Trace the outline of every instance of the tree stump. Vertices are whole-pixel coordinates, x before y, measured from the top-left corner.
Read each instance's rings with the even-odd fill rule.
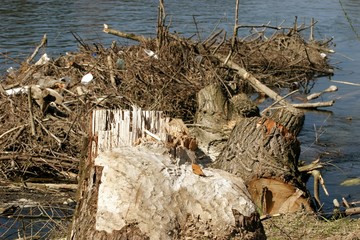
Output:
[[[198,110],[196,114],[195,122],[196,127],[192,128],[192,132],[198,139],[201,150],[214,161],[218,156],[224,147],[233,128],[237,119],[240,117],[244,117],[259,116],[259,110],[255,104],[247,98],[246,94],[239,94],[232,97],[225,90],[221,85],[209,85],[198,92],[197,98]]]
[[[194,174],[190,164],[177,165],[173,164],[165,148],[132,147],[126,146],[108,152],[100,153],[93,162],[89,160],[85,163],[78,205],[72,226],[71,239],[195,239],[266,239],[265,234],[256,209],[241,178],[219,169],[204,169],[205,177]]]
[[[300,153],[300,144],[296,136],[301,130],[304,120],[304,115],[302,111],[294,108],[288,104],[264,116],[260,116],[259,111],[255,105],[243,94],[234,95],[231,99],[221,86],[212,85],[200,90],[198,97],[198,109],[194,133],[199,143],[199,147],[207,154],[211,153],[214,161],[210,166],[222,169],[241,177],[245,181],[252,198],[263,214],[280,212],[284,213],[296,211],[302,208],[310,210],[312,209],[309,199],[309,195],[305,187],[306,179],[298,170],[298,161]]]
[[[306,189],[304,178],[298,170],[298,161],[300,153],[300,144],[296,137],[302,126],[304,119],[304,114],[299,110],[287,107],[276,111],[269,116],[246,118],[240,118],[227,141],[226,146],[217,159],[213,166],[225,170],[242,177],[247,185],[254,201],[264,214],[270,213],[287,212],[293,212],[304,208],[308,210],[312,209],[309,199],[309,195]]]

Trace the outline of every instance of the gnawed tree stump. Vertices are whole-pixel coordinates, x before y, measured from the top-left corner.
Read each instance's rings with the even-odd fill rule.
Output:
[[[201,169],[199,165],[187,162],[182,159],[174,159],[169,152],[169,148],[164,148],[164,134],[188,134],[185,125],[177,120],[169,121],[161,119],[161,112],[154,113],[135,108],[133,111],[109,110],[96,110],[93,114],[91,137],[89,143],[89,157],[81,166],[78,197],[78,202],[73,221],[71,232],[71,239],[175,239],[198,238],[221,239],[265,239],[265,234],[255,204],[253,203],[242,179],[225,171],[218,169]],[[156,143],[152,140],[146,140],[151,129],[152,136],[160,136]],[[133,146],[140,141],[134,141],[134,137],[142,138],[141,145]],[[192,152],[194,148],[190,147],[186,151]],[[184,143],[180,148],[187,147]]]
[[[200,238],[221,239],[266,239],[258,214],[242,179],[219,169],[205,169],[206,178],[194,174],[190,164],[184,164],[179,166],[172,164],[166,148],[148,148],[143,146],[133,147],[126,146],[99,155],[95,160],[94,164],[89,163],[84,167],[88,170],[86,178],[87,186],[83,185],[83,195],[79,202],[80,206],[76,213],[72,231],[72,239],[184,239],[190,237],[194,239]]]

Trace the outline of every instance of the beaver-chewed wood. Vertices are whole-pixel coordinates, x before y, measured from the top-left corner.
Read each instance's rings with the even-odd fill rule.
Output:
[[[133,147],[127,146],[107,152],[102,153],[93,161],[87,161],[83,168],[85,171],[82,179],[81,192],[72,228],[71,239],[204,239],[266,239],[265,234],[256,208],[252,201],[244,183],[241,178],[222,170],[207,168],[203,169],[205,176],[201,176],[194,174],[190,164],[174,165],[166,149],[141,146]]]

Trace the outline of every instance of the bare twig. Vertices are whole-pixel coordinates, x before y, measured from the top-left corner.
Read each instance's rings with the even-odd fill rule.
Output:
[[[43,130],[57,141],[60,146],[62,143],[62,141],[58,138],[44,126],[41,122],[41,121],[34,117],[34,118],[43,129]]]
[[[34,58],[37,54],[41,47],[45,46],[47,43],[47,36],[45,33],[41,41],[41,42],[35,49],[33,53],[26,61],[27,64],[29,64]]]
[[[28,87],[28,102],[29,114],[29,118],[31,130],[31,135],[34,136],[36,135],[35,124],[33,115],[32,102],[31,91],[31,87]]]
[[[112,59],[111,55],[108,55],[107,58],[107,62],[109,69],[110,81],[113,87],[116,88],[115,76],[113,66]]]
[[[328,107],[333,106],[333,105],[335,102],[335,100],[331,100],[331,101],[324,102],[308,103],[302,103],[292,104],[293,107],[300,108],[311,108],[324,107]]]

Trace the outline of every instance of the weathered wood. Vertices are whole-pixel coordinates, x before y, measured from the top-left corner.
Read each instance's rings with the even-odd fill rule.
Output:
[[[209,238],[226,239],[233,237],[240,239],[264,239],[265,237],[256,209],[241,179],[224,171],[215,169],[205,169],[206,177],[202,177],[193,173],[190,164],[177,166],[172,164],[168,154],[162,154],[167,149],[159,148],[155,154],[155,150],[142,147],[124,147],[101,154],[95,159],[94,174],[90,175],[89,184],[85,190],[84,200],[90,200],[77,214],[73,227],[72,239],[82,239],[82,236],[88,236],[87,239],[120,239],[126,235],[131,239],[138,234],[143,238],[156,239],[179,239],[203,237]]]
[[[130,33],[126,33],[113,29],[112,29],[106,24],[104,24],[103,32],[108,33],[106,34],[111,34],[116,36],[129,39],[140,42],[143,41],[147,40],[146,39],[145,37],[137,35]]]
[[[206,154],[210,153],[215,161],[211,166],[222,169],[241,177],[247,185],[254,201],[265,214],[269,213],[273,214],[280,210],[291,212],[298,210],[303,206],[307,209],[311,209],[308,193],[305,186],[305,177],[298,169],[298,160],[300,152],[300,144],[296,137],[300,131],[304,121],[304,113],[283,101],[284,106],[273,111],[267,111],[268,115],[260,117],[258,110],[248,99],[238,95],[229,100],[225,92],[218,86],[208,86],[200,91],[198,97],[198,109],[195,127],[192,131],[199,142],[199,146]],[[289,194],[280,194],[286,188]],[[266,202],[273,202],[271,206]]]
[[[199,141],[199,148],[213,160],[215,160],[225,145],[236,120],[240,117],[259,116],[259,110],[256,105],[249,100],[245,94],[239,94],[229,98],[224,88],[219,85],[210,85],[200,90],[197,96],[198,111],[196,112],[195,124],[191,131],[196,136]]]
[[[263,210],[265,214],[269,213],[273,214],[277,211],[288,211],[293,212],[303,208],[312,209],[305,183],[303,176],[298,169],[298,162],[300,151],[300,144],[296,137],[302,126],[304,119],[304,114],[300,111],[294,108],[283,108],[268,116],[248,118],[243,118],[238,121],[230,136],[226,146],[217,159],[213,166],[230,172],[243,178],[247,185],[254,201]],[[282,194],[286,188],[289,194]],[[266,204],[267,200],[273,205]],[[281,205],[288,206],[282,208]]]
[[[198,165],[187,163],[178,165],[176,160],[172,159],[167,148],[159,147],[131,146],[133,142],[131,137],[127,137],[128,141],[124,145],[118,144],[116,150],[114,144],[121,135],[119,131],[134,131],[141,133],[150,128],[148,124],[138,124],[141,119],[133,120],[131,129],[127,127],[118,129],[120,124],[113,124],[115,119],[123,119],[112,114],[121,112],[109,111],[105,113],[94,112],[93,118],[91,128],[94,135],[91,139],[89,149],[89,158],[82,163],[78,196],[78,203],[72,226],[71,239],[179,239],[192,238],[229,239],[265,239],[265,234],[259,219],[259,215],[241,178],[235,176],[219,169],[201,169]],[[177,126],[170,125],[167,129],[171,132],[184,132],[179,124],[173,123]],[[118,133],[100,140],[101,136],[110,136],[100,131],[112,132],[116,125]],[[158,131],[151,131],[158,135]],[[152,115],[151,111],[148,116]]]

